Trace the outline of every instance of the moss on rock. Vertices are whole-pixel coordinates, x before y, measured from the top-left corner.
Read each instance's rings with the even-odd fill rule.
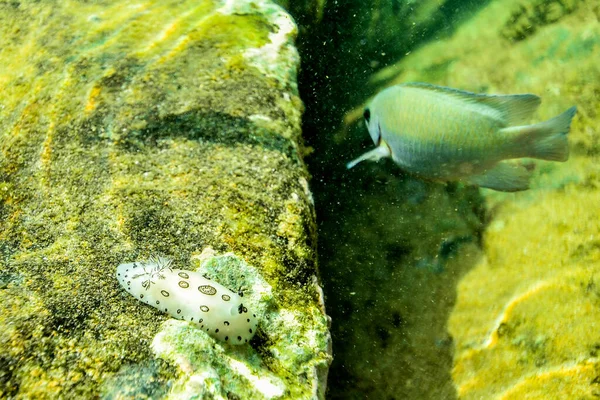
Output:
[[[137,389],[130,386],[122,395],[161,397],[184,372],[178,365],[156,363],[150,345],[167,317],[124,296],[113,276],[117,264],[158,254],[169,256],[182,265],[208,245],[218,252],[232,251],[252,265],[271,284],[277,307],[300,318],[310,356],[290,358],[281,352],[280,337],[267,334],[246,353],[273,360],[281,366],[272,374],[281,380],[284,369],[298,371],[298,375],[285,374],[284,390],[297,396],[322,396],[329,359],[327,324],[314,280],[316,273],[314,210],[306,184],[308,176],[302,160],[300,121],[302,107],[296,88],[297,53],[293,45],[295,30],[283,25],[285,12],[268,2],[204,2],[43,2],[0,5],[0,26],[4,63],[0,70],[0,220],[0,269],[2,297],[0,346],[3,350],[0,394],[40,398],[112,396],[120,383],[140,379]],[[272,62],[268,76],[258,63],[266,53]],[[224,385],[220,395],[237,396],[235,387]],[[298,327],[282,323],[283,331]],[[259,392],[247,398],[263,398]],[[282,220],[290,227],[281,230]]]

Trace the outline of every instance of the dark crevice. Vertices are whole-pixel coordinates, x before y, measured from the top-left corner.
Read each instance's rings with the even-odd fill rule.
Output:
[[[415,273],[408,268],[416,268],[417,274],[430,274],[451,288],[440,303],[442,317],[446,317],[455,297],[454,288],[461,272],[446,273],[446,268],[463,246],[477,246],[481,228],[476,222],[467,226],[467,234],[415,232],[415,240],[433,241],[431,254],[421,254],[413,242],[385,238],[395,231],[379,224],[380,213],[392,211],[397,218],[400,205],[409,204],[418,212],[428,206],[432,191],[441,197],[455,199],[451,203],[460,210],[454,218],[460,221],[467,213],[475,221],[482,219],[480,197],[475,189],[447,190],[408,177],[389,160],[378,163],[366,163],[348,172],[344,164],[374,145],[362,123],[351,125],[341,139],[334,134],[341,131],[344,116],[387,84],[386,80],[373,83],[369,80],[375,73],[395,63],[423,43],[450,35],[455,27],[473,15],[490,1],[448,0],[428,19],[414,27],[408,26],[413,7],[403,0],[372,2],[328,1],[321,22],[315,23],[300,10],[291,10],[300,26],[300,35],[297,42],[302,61],[299,82],[300,95],[306,107],[303,119],[303,137],[315,152],[306,159],[312,176],[311,187],[315,197],[319,229],[319,267],[326,297],[327,312],[332,318],[334,361],[330,369],[327,399],[384,398],[380,388],[392,363],[401,373],[401,378],[419,385],[429,386],[436,385],[435,389],[402,389],[393,395],[402,398],[456,398],[450,374],[452,362],[452,338],[445,333],[445,319],[440,318],[438,330],[442,332],[423,363],[414,366],[410,360],[422,357],[418,348],[400,344],[407,355],[401,359],[391,360],[390,349],[402,342],[411,329],[411,307],[392,306],[377,287],[387,285],[389,280]],[[445,366],[432,370],[441,371],[440,375],[419,377],[421,365],[430,363],[436,362]],[[412,296],[410,287],[401,285],[390,293],[399,298]],[[357,346],[365,348],[364,352],[378,363],[371,365],[354,350]],[[435,210],[440,216],[454,211]],[[368,326],[360,333],[360,324]]]

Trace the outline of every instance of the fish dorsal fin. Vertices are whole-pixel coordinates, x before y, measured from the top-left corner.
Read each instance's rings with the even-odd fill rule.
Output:
[[[493,109],[499,113],[500,118],[506,122],[508,126],[527,124],[529,120],[540,104],[541,100],[538,96],[531,94],[501,95],[494,95],[478,94],[470,92],[426,83],[416,82],[402,84],[401,86],[411,87],[433,91],[455,97],[467,102],[483,104]]]

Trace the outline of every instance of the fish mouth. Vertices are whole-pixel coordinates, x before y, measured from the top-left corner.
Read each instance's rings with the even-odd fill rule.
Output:
[[[346,164],[346,168],[350,169],[359,163],[366,160],[373,161],[377,161],[382,158],[391,156],[391,152],[390,148],[385,141],[379,141],[380,144],[373,149],[363,154],[359,157]]]

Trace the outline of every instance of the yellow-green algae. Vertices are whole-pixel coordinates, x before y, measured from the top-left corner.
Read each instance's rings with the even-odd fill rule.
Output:
[[[598,352],[600,341],[595,327],[600,323],[600,292],[597,287],[600,270],[600,121],[600,8],[595,1],[568,2],[569,10],[546,18],[530,19],[540,24],[518,40],[506,30],[521,23],[515,16],[521,8],[530,9],[540,2],[507,0],[492,2],[448,38],[428,44],[374,78],[372,82],[426,81],[478,92],[501,93],[537,93],[544,99],[538,117],[545,120],[573,103],[579,107],[570,135],[571,159],[565,164],[537,163],[536,177],[530,191],[517,194],[501,194],[484,191],[490,221],[483,235],[483,252],[479,260],[458,284],[456,305],[449,319],[448,329],[455,343],[453,378],[460,399],[592,399],[600,395]]]
[[[306,184],[308,176],[301,158],[300,119],[302,108],[296,89],[297,54],[292,45],[294,30],[280,43],[274,64],[286,81],[263,75],[255,57],[246,58],[243,52],[269,45],[283,11],[267,2],[163,1],[86,3],[66,1],[9,3],[0,5],[0,177],[0,288],[4,300],[0,304],[0,397],[71,398],[114,397],[161,398],[175,381],[188,373],[171,362],[155,361],[150,345],[166,317],[122,294],[113,276],[117,264],[163,253],[182,265],[208,245],[218,252],[232,251],[252,265],[273,288],[274,301],[282,313],[296,314],[299,325],[280,324],[276,330],[266,330],[245,352],[259,358],[270,373],[285,382],[286,395],[293,398],[322,397],[329,360],[327,324],[316,279],[314,211]],[[251,390],[252,382],[243,381],[223,388],[223,397],[265,398]],[[301,352],[288,353],[289,338],[299,335]]]

